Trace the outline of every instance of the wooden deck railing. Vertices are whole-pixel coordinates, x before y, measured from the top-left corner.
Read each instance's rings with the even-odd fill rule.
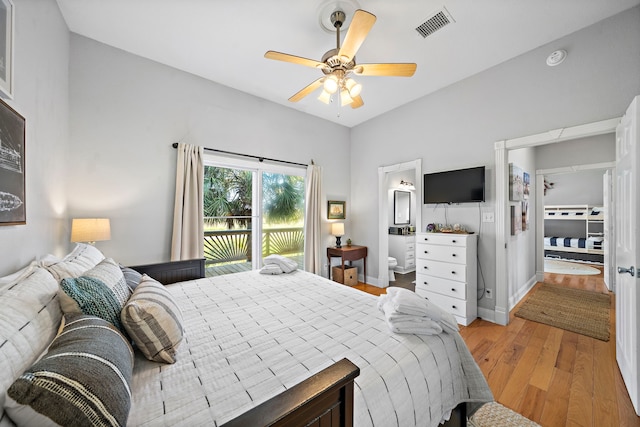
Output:
[[[204,254],[207,264],[216,264],[237,261],[252,261],[251,244],[251,236],[253,231],[249,229],[241,230],[227,230],[205,231],[204,236]],[[304,235],[302,227],[263,229],[262,240],[263,256],[274,254],[288,255],[304,253]]]

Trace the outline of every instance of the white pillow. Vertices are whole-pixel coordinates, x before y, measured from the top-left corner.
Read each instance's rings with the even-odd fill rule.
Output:
[[[44,352],[55,336],[62,319],[62,313],[57,296],[58,286],[57,280],[44,268],[36,267],[13,283],[6,284],[0,288],[0,360],[2,360],[2,369],[0,369],[0,418],[2,420],[7,389],[22,373],[29,366]]]
[[[284,273],[289,273],[294,271],[298,268],[298,264],[294,261],[283,256],[276,254],[271,254],[263,259],[265,265],[273,264],[277,264],[281,268]]]
[[[105,258],[101,251],[92,245],[81,243],[77,243],[73,251],[64,257],[61,261],[52,263],[44,263],[45,266],[57,280],[61,280],[65,278],[73,277],[77,277],[81,275],[86,271],[92,268]]]

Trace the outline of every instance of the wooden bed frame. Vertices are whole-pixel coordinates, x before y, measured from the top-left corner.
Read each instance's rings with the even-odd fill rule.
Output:
[[[289,426],[353,427],[354,380],[360,373],[359,368],[346,358],[337,362],[280,394],[242,414],[220,427],[261,426]],[[134,266],[129,267],[143,274],[146,274],[164,284],[203,278],[205,271],[205,259],[199,259]],[[467,413],[466,404],[462,403],[453,410],[450,419],[441,426],[447,427],[465,427],[467,423]]]

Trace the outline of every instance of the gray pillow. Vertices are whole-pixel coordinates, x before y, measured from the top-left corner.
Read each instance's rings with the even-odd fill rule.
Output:
[[[131,403],[130,387],[133,367],[133,351],[127,340],[114,326],[102,319],[87,315],[69,316],[62,332],[52,343],[47,353],[20,376],[8,389],[5,408],[11,419],[18,425],[49,425],[53,423],[66,426],[77,425],[126,425]]]

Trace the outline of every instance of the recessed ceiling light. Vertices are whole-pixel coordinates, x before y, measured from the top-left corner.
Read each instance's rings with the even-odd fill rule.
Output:
[[[560,49],[562,50],[557,50],[553,52],[547,57],[546,64],[549,66],[554,66],[558,65],[564,61],[567,55],[567,54],[566,50]]]

